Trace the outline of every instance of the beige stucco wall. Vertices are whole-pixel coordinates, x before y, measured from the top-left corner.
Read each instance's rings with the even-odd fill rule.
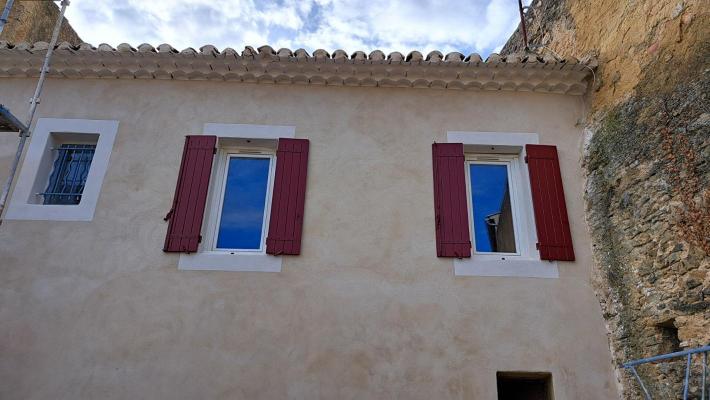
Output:
[[[617,396],[600,309],[590,286],[591,251],[583,219],[582,176],[578,163],[583,134],[575,124],[585,111],[580,97],[506,92],[468,92],[406,89],[308,87],[196,82],[97,80],[49,80],[37,116],[120,120],[119,130],[93,222],[5,221],[0,228],[0,399],[149,398],[326,398],[496,399],[496,371],[552,371],[556,399],[611,399]],[[161,252],[166,226],[162,219],[170,207],[185,134],[200,133],[205,122],[296,125],[296,136],[311,140],[302,256],[284,258],[281,273],[177,271],[178,255]],[[435,258],[431,156],[431,142],[446,141],[447,130],[470,131],[537,132],[543,144],[558,144],[577,261],[559,264],[560,279],[454,277],[452,260]],[[0,79],[0,96],[13,111],[23,109],[35,81]],[[9,152],[2,148],[0,165],[6,165]]]

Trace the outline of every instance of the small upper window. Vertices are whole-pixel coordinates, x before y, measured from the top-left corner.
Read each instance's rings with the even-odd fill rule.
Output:
[[[488,159],[484,157],[478,157],[468,161],[468,174],[473,237],[474,252],[481,254],[495,253],[515,255],[519,253],[517,242],[517,218],[511,185],[515,184],[511,170],[511,161],[504,158]]]
[[[268,193],[270,186],[273,155],[226,154],[225,173],[217,229],[215,249],[231,251],[264,251],[267,212],[269,199]]]
[[[89,171],[96,147],[95,145],[87,144],[62,144],[57,148],[53,148],[52,151],[56,152],[52,170],[46,190],[40,194],[43,198],[43,204],[79,204],[83,193]]]
[[[118,121],[102,120],[39,118],[29,141],[28,148],[5,217],[12,220],[36,220],[89,221],[93,219],[98,200],[119,125]]]

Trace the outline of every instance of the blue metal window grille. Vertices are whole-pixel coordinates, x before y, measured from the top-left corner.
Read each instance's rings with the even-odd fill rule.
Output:
[[[61,146],[51,150],[57,152],[52,172],[50,176],[48,185],[45,192],[38,194],[44,197],[43,204],[54,204],[75,205],[80,203],[82,195],[96,146],[87,144],[62,144]]]

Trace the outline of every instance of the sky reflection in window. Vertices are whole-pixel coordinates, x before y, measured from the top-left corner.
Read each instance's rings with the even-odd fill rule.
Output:
[[[508,176],[507,165],[483,164],[471,163],[470,168],[470,176],[471,194],[475,248],[476,252],[489,252],[512,253],[516,252],[510,194],[508,184]]]
[[[236,157],[229,157],[228,169],[216,248],[223,249],[259,250],[261,246],[270,162],[270,158]]]

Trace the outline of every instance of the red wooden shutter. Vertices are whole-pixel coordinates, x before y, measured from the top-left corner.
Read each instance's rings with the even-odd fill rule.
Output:
[[[528,165],[538,240],[538,247],[541,259],[546,260],[574,261],[575,257],[573,249],[569,223],[556,146],[527,144],[526,149],[526,161]]]
[[[296,255],[300,254],[305,197],[309,143],[308,139],[288,139],[280,138],[278,142],[277,159],[268,234],[266,242],[266,253],[274,255]]]
[[[169,222],[164,248],[164,252],[196,252],[201,238],[200,233],[203,219],[216,143],[217,136],[195,135],[186,137],[179,174],[172,207],[166,218]]]
[[[433,154],[434,196],[436,227],[436,244],[438,257],[453,257],[462,258],[471,256],[471,243],[468,219],[468,215],[463,144],[459,143],[433,143],[432,148]]]

